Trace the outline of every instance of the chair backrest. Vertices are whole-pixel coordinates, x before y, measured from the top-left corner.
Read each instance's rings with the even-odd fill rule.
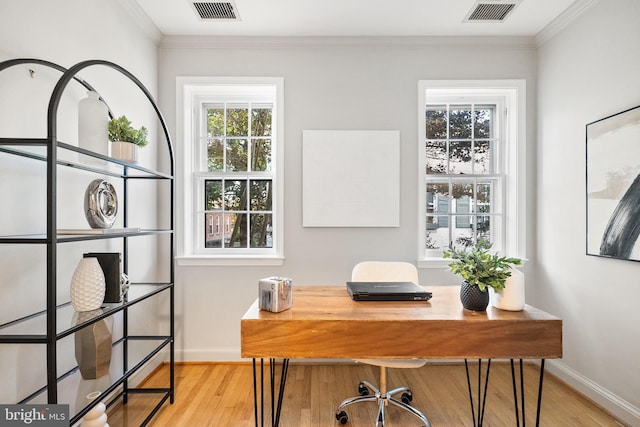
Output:
[[[379,282],[408,281],[419,283],[417,268],[412,264],[405,262],[388,262],[367,261],[356,264],[352,271],[351,281]]]

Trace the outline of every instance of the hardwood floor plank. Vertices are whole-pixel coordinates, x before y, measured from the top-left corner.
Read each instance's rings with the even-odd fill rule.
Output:
[[[176,368],[176,393],[174,405],[165,404],[149,425],[156,427],[254,427],[253,390],[252,368],[250,364],[178,364]],[[336,427],[340,425],[335,418],[335,410],[343,399],[357,395],[358,382],[365,379],[375,384],[379,382],[377,368],[359,364],[291,364],[281,418],[281,427]],[[388,369],[388,386],[410,385],[414,398],[412,404],[429,418],[433,427],[460,427],[473,426],[464,364],[429,363],[420,369]],[[564,427],[616,427],[624,425],[599,407],[548,373],[545,377],[540,426]],[[491,369],[484,421],[484,425],[494,427],[512,426],[516,424],[514,409],[510,364],[493,362]],[[131,399],[128,405],[115,405],[110,410],[109,422],[112,427],[139,425],[136,415],[146,410],[145,405],[151,405],[150,399]],[[525,364],[526,421],[530,426],[535,424],[537,390],[539,370],[535,365]],[[372,402],[352,405],[347,408],[349,419],[348,427],[373,427],[378,406]],[[387,409],[387,427],[411,427],[420,425],[419,420],[409,413],[392,406]],[[145,381],[144,387],[166,387],[168,366],[162,366]],[[475,403],[477,363],[470,363],[470,371]],[[271,422],[270,405],[267,396],[265,404],[265,425]],[[265,393],[269,391],[269,367],[265,362]],[[282,365],[277,365],[278,383]]]

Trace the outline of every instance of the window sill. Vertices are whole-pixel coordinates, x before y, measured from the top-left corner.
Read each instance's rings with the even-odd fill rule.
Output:
[[[284,257],[280,256],[273,256],[269,257],[263,256],[221,256],[199,255],[186,255],[182,256],[176,257],[177,265],[180,266],[279,266],[283,265]]]
[[[452,261],[451,259],[447,259],[436,257],[431,258],[424,258],[417,260],[417,267],[420,269],[448,269],[449,265]],[[521,257],[522,265],[516,267],[518,268],[523,268],[528,261],[528,259]]]

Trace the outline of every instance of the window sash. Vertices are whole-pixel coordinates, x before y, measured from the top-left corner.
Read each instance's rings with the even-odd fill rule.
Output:
[[[473,243],[481,236],[490,240],[495,251],[504,251],[506,243],[505,215],[506,211],[505,168],[505,123],[501,114],[505,109],[504,104],[500,97],[474,96],[459,97],[447,95],[440,97],[427,97],[422,109],[420,125],[424,130],[422,143],[424,156],[421,160],[424,182],[421,189],[429,199],[429,186],[441,184],[447,188],[446,207],[444,212],[430,211],[427,199],[421,215],[425,235],[421,242],[422,246],[420,252],[422,258],[441,258],[444,250],[450,245],[457,246]],[[469,212],[457,212],[457,204],[463,200],[455,197],[454,186],[469,185],[472,189],[469,195]],[[439,118],[446,118],[444,125],[431,132],[427,129],[429,111],[437,112],[441,110],[446,113]],[[478,186],[488,182],[490,197],[488,202],[489,212],[481,212],[478,196]],[[479,126],[476,119],[482,110],[492,110],[492,119],[488,128]],[[467,114],[470,118],[467,126],[454,126],[450,119],[455,114]],[[478,154],[481,150],[489,159],[483,163],[478,161]],[[439,155],[435,161],[430,161],[429,155]],[[457,160],[453,154],[453,150],[458,150],[459,154]],[[465,161],[456,161],[465,157],[470,157]],[[488,230],[483,229],[488,222]],[[483,146],[488,144],[488,150]]]
[[[254,101],[248,94],[241,98],[235,98],[227,93],[227,99],[221,100],[214,97],[204,97],[199,100],[198,107],[194,112],[194,126],[197,130],[195,140],[193,180],[194,184],[193,235],[193,253],[198,254],[221,255],[262,255],[271,256],[278,255],[277,219],[279,214],[275,205],[278,196],[275,184],[276,167],[275,146],[277,127],[275,102],[267,97],[261,96]],[[252,182],[263,181],[269,182],[271,209],[257,211],[251,209],[251,194],[247,189],[243,209],[226,209],[223,196],[222,209],[206,209],[206,183],[214,180],[225,182],[237,181],[244,182],[248,189]],[[228,132],[228,110],[236,108],[247,109],[246,132]],[[255,129],[253,121],[255,110],[271,109],[270,130],[253,135]],[[239,167],[230,167],[229,152],[229,142],[244,140],[246,150]],[[271,149],[264,167],[254,170],[254,151],[258,145],[267,141]],[[223,126],[212,130],[222,129],[222,132],[210,132],[207,116],[209,109],[219,109],[223,111]],[[219,141],[222,147],[219,162],[220,168],[209,168],[210,157],[208,150],[211,141]],[[255,245],[253,224],[258,228],[265,224],[268,232],[262,239],[262,244]],[[209,234],[209,219],[218,221],[222,223],[220,233]],[[233,235],[240,235],[235,241]],[[244,221],[239,224],[233,221]]]

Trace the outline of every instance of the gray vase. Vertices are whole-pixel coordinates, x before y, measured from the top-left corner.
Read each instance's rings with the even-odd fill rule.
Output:
[[[466,309],[474,311],[485,311],[489,303],[489,291],[482,292],[478,286],[472,285],[465,281],[461,285],[460,293],[460,297],[463,307]]]
[[[112,318],[102,319],[75,332],[75,355],[81,375],[83,379],[96,379],[109,374],[110,365],[112,353]],[[78,324],[102,313],[101,309],[89,312],[78,312],[74,313],[73,323]]]

